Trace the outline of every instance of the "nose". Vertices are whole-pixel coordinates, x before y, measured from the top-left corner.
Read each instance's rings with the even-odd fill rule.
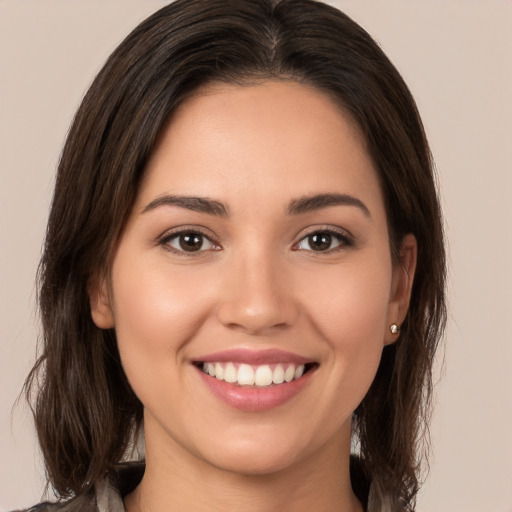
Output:
[[[293,284],[282,267],[270,256],[261,254],[260,256],[252,256],[241,257],[231,264],[226,273],[227,277],[223,281],[222,299],[218,307],[217,312],[220,322],[231,329],[239,330],[251,334],[264,334],[274,330],[279,330],[293,325],[297,320],[299,309],[293,293]]]

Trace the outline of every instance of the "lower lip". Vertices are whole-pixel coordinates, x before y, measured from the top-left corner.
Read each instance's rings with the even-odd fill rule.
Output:
[[[290,400],[300,392],[309,381],[314,371],[312,369],[299,378],[289,383],[285,383],[266,387],[241,386],[223,381],[210,376],[198,368],[197,370],[204,382],[212,393],[222,401],[231,407],[244,411],[253,412],[257,412],[266,411],[281,406]]]

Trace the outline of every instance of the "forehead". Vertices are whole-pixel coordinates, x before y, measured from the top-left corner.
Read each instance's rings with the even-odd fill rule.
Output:
[[[309,86],[283,81],[243,85],[211,84],[190,97],[176,110],[162,134],[149,162],[138,200],[148,201],[163,193],[192,194],[218,198],[228,201],[243,195],[246,201],[261,199],[266,196],[267,200],[318,193],[326,193],[334,189],[342,193],[362,193],[373,201],[381,201],[377,175],[358,126],[330,97]]]

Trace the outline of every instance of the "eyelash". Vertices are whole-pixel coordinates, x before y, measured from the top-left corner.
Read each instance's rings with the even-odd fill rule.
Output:
[[[191,257],[198,256],[209,250],[213,250],[215,251],[220,250],[220,245],[214,240],[212,236],[207,234],[196,228],[191,229],[178,229],[174,231],[168,232],[158,239],[158,244],[164,247],[168,251],[180,256]],[[187,235],[201,237],[202,241],[201,245],[204,245],[205,241],[208,241],[213,247],[213,249],[201,249],[194,251],[188,251],[170,246],[171,241],[176,240],[179,242],[179,238]]]
[[[204,253],[212,250],[217,251],[221,249],[221,245],[210,236],[196,228],[192,229],[179,229],[165,234],[158,239],[158,245],[162,246],[168,251],[180,256],[191,257],[202,255]],[[343,230],[329,227],[314,230],[303,235],[298,242],[292,246],[292,250],[297,251],[302,250],[298,247],[305,242],[310,243],[312,237],[316,235],[327,235],[331,239],[337,239],[339,243],[336,247],[324,250],[304,249],[306,251],[313,254],[332,254],[354,246],[354,239],[350,234]],[[187,235],[201,237],[201,246],[204,245],[205,241],[209,242],[213,247],[206,249],[199,248],[198,250],[188,251],[183,249],[179,249],[170,245],[171,241],[175,240],[179,242],[179,238]]]
[[[302,236],[300,240],[292,248],[292,250],[300,251],[299,245],[305,241],[316,235],[326,235],[332,239],[337,239],[339,243],[336,247],[325,250],[316,251],[313,249],[304,249],[313,254],[333,254],[347,248],[353,247],[355,244],[354,237],[344,230],[331,227],[326,227],[324,228],[317,228]]]

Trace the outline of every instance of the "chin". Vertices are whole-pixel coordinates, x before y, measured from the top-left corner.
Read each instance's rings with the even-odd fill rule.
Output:
[[[296,464],[298,453],[292,450],[292,454],[275,450],[262,449],[259,447],[243,447],[231,450],[230,449],[224,450],[222,454],[218,454],[218,456],[210,457],[206,461],[217,468],[230,473],[245,476],[262,476],[274,474],[287,469]]]
[[[323,436],[305,436],[303,431],[294,432],[289,429],[279,429],[273,428],[250,429],[237,435],[231,435],[224,439],[218,439],[208,445],[201,455],[204,461],[215,467],[234,474],[250,476],[275,474],[293,467],[323,451],[323,447],[331,443],[319,438]]]

